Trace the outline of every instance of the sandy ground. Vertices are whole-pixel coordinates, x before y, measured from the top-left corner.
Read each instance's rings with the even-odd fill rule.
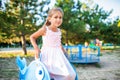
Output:
[[[103,51],[101,52],[102,54],[101,58],[100,56],[100,61],[99,63],[89,64],[75,64],[76,69],[78,74],[79,80],[120,80],[120,50],[115,50],[117,51]],[[15,63],[15,58],[0,58],[0,80],[18,80],[18,69]],[[28,62],[28,63],[34,59],[33,57],[28,57],[30,58],[26,58]]]
[[[100,63],[96,64],[88,64],[84,66],[82,65],[78,65],[77,70],[77,72],[79,76],[79,80],[120,80],[120,53],[119,51],[107,52],[109,51],[105,51],[101,53],[104,55],[100,57]]]

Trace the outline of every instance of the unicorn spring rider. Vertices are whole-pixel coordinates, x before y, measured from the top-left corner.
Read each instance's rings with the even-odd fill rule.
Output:
[[[27,67],[27,63],[25,58],[21,59],[20,56],[17,56],[16,61],[17,65],[19,68],[19,80],[50,80],[50,77],[48,72],[44,64],[39,61],[41,60],[36,60],[32,61]]]

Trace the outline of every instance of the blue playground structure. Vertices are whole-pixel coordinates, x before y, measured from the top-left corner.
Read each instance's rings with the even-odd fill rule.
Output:
[[[66,50],[68,54],[68,58],[71,63],[95,63],[100,61],[100,47],[96,46],[92,46],[94,45],[90,46],[77,45],[75,46],[64,46],[64,47]]]

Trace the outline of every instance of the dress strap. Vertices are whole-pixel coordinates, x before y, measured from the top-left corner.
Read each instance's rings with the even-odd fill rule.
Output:
[[[49,30],[48,26],[45,26],[46,30]]]

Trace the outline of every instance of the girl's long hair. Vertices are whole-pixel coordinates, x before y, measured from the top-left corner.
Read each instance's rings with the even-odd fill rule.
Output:
[[[50,11],[49,9],[48,15],[46,21],[44,25],[46,26],[50,26],[51,24],[52,23],[48,20],[53,16],[54,13],[58,11],[62,13],[62,17],[64,15],[63,10],[59,7],[56,7],[52,8]]]

